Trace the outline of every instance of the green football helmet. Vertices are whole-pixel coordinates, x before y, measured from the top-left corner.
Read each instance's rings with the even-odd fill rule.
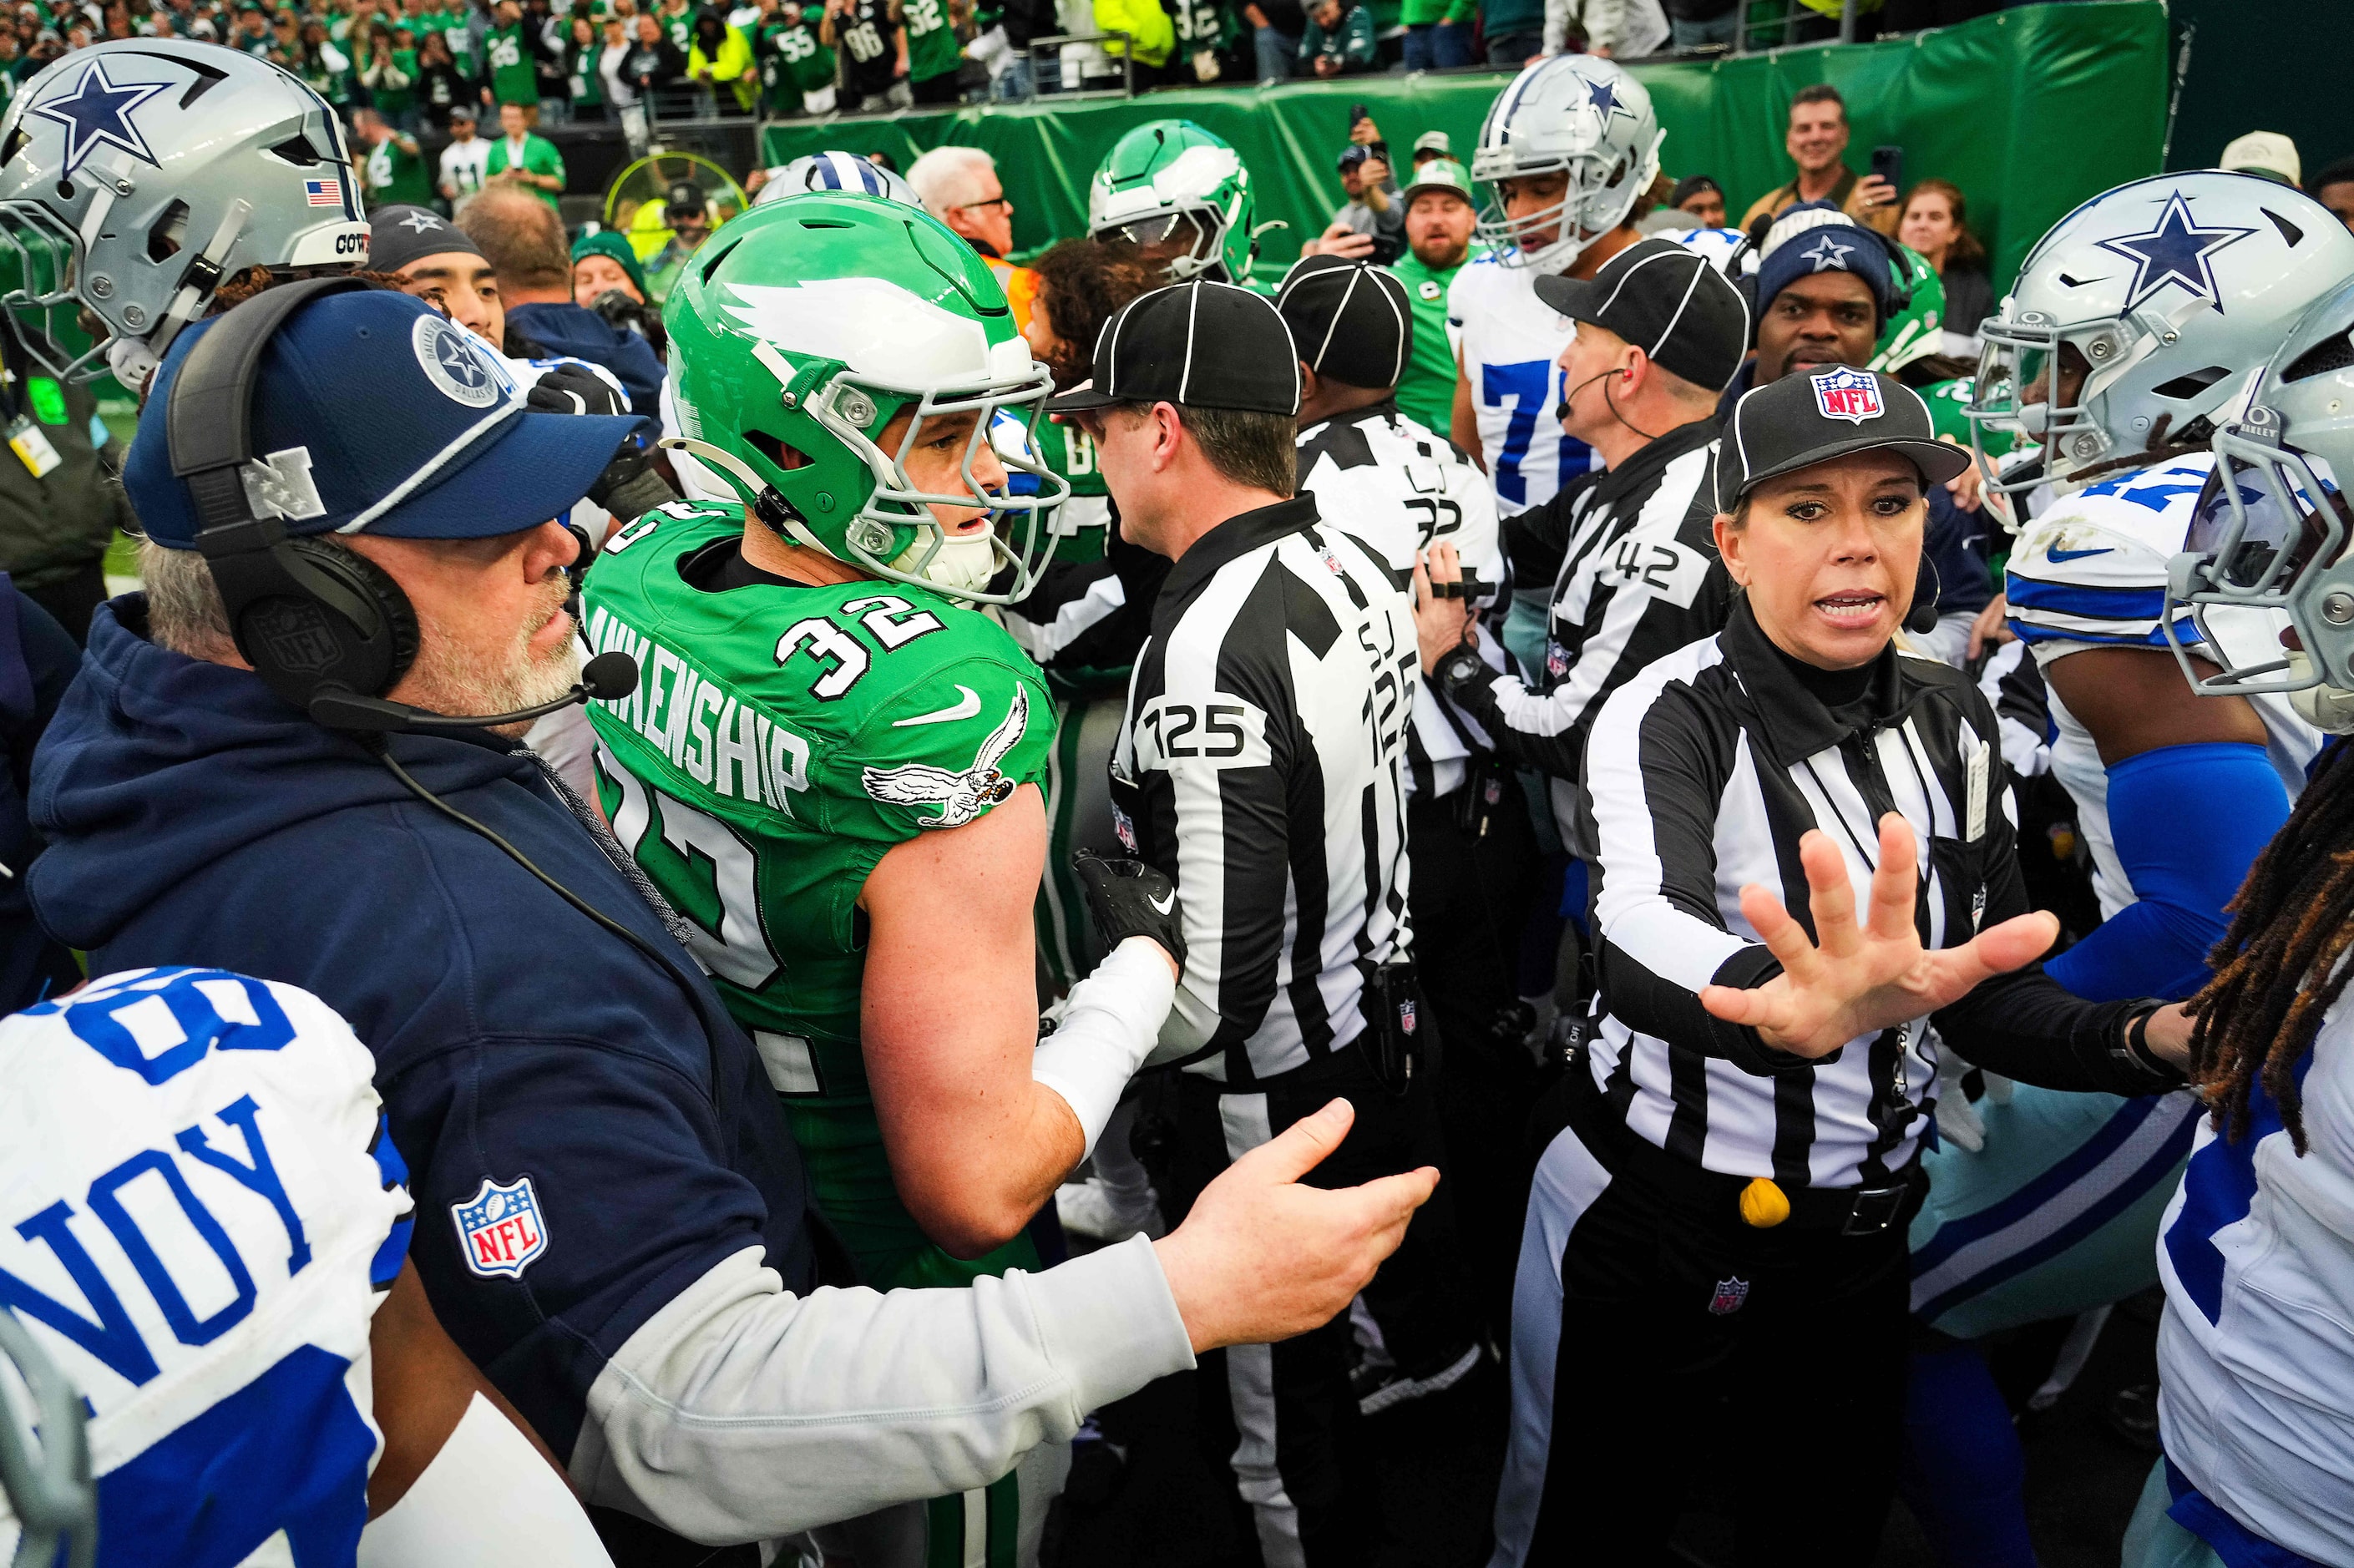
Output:
[[[1239,284],[1247,280],[1257,249],[1250,175],[1236,152],[1221,138],[1189,120],[1161,120],[1141,124],[1122,136],[1090,180],[1088,229],[1094,238],[1120,238],[1148,249],[1190,234],[1190,247],[1168,263],[1169,281],[1182,281],[1197,277]]]
[[[1053,386],[1048,369],[1034,362],[994,276],[970,247],[927,213],[871,195],[826,192],[801,195],[753,208],[719,230],[685,269],[665,308],[681,438],[667,440],[726,477],[753,513],[787,537],[878,577],[923,586],[973,602],[1007,603],[1025,597],[1054,546],[1053,517],[1069,485],[1036,458],[1035,427]],[[977,417],[960,464],[960,489],[923,490],[904,467],[928,421],[969,411]],[[990,511],[991,524],[977,536],[952,536],[929,509],[934,505]],[[1010,482],[1001,489],[982,482],[973,465],[992,449]],[[880,443],[886,426],[904,411],[911,418],[888,451]]]
[[[1947,304],[1941,279],[1925,258],[1893,239],[1886,239],[1897,299],[1910,298],[1904,308],[1891,312],[1867,368],[1892,375],[1916,360],[1942,352],[1942,328]]]

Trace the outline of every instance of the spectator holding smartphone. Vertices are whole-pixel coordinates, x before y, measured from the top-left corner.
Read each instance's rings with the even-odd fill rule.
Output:
[[[1390,169],[1387,149],[1372,120],[1360,111],[1351,127],[1351,141],[1338,159],[1338,170],[1348,202],[1337,210],[1323,234],[1301,247],[1301,255],[1328,254],[1350,260],[1370,260],[1384,265],[1394,260],[1405,251],[1405,207]]]
[[[1329,79],[1351,71],[1370,69],[1376,55],[1372,11],[1355,0],[1318,0],[1307,12],[1307,25],[1300,42],[1299,58],[1310,73],[1320,79]],[[1388,177],[1385,159],[1382,164],[1384,178]]]
[[[1761,240],[1773,219],[1797,203],[1829,200],[1853,219],[1885,234],[1894,229],[1897,192],[1889,181],[1876,175],[1860,177],[1843,163],[1850,135],[1843,96],[1827,82],[1800,89],[1791,100],[1786,131],[1786,151],[1797,170],[1795,178],[1757,199],[1743,216],[1740,227]]]

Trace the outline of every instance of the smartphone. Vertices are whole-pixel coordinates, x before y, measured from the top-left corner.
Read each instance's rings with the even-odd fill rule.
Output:
[[[1368,104],[1361,101],[1352,104],[1349,111],[1347,131],[1352,133],[1356,125],[1369,117]]]
[[[1901,145],[1884,144],[1873,148],[1870,159],[1871,173],[1887,182],[1890,187],[1901,196],[1903,185],[1903,150]]]

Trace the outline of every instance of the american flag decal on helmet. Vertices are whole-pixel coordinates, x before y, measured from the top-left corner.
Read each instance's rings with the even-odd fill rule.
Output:
[[[311,178],[303,182],[307,206],[313,207],[342,207],[343,201],[340,181],[334,178]]]

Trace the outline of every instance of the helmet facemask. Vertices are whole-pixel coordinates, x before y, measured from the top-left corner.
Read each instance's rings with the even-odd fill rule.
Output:
[[[1500,265],[1556,270],[1567,268],[1601,236],[1619,227],[1657,171],[1657,137],[1638,168],[1635,158],[1601,150],[1521,162],[1509,148],[1475,154],[1474,178],[1490,185],[1490,198],[1482,207],[1476,224],[1477,237],[1495,253]],[[1518,218],[1508,215],[1500,188],[1503,181],[1527,179],[1554,173],[1567,175],[1561,200]],[[1552,238],[1535,238],[1550,231]]]

